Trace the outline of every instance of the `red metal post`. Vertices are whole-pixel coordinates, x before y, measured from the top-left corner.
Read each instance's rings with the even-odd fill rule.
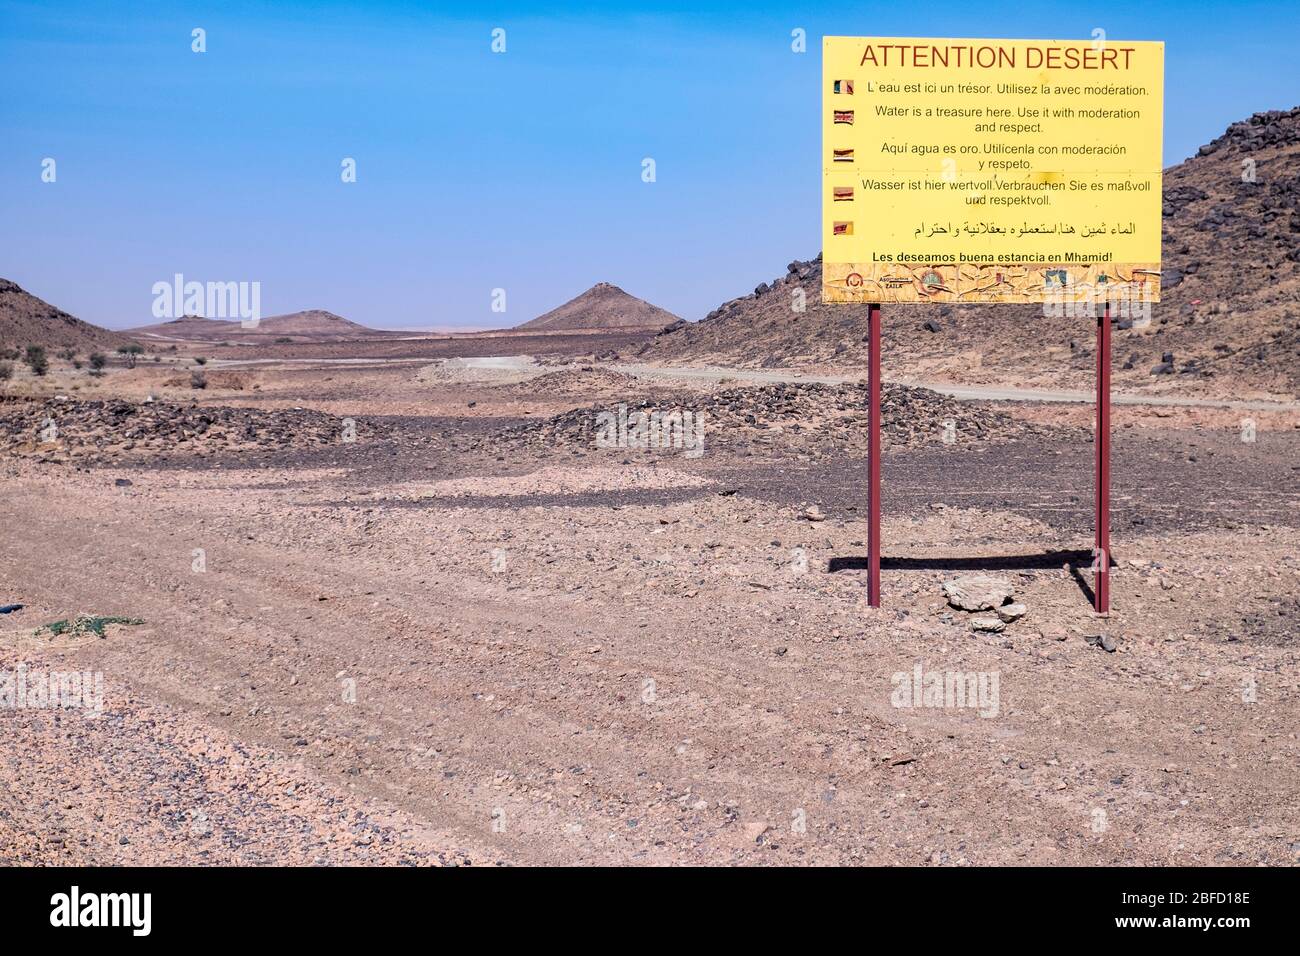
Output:
[[[869,564],[868,575],[868,599],[870,607],[879,607],[881,603],[880,584],[881,538],[880,532],[881,518],[881,305],[871,303],[868,307],[869,331],[869,472],[868,507],[869,516],[868,537]]]
[[[1095,482],[1096,522],[1095,545],[1094,606],[1098,613],[1109,613],[1109,569],[1110,563],[1109,528],[1110,474],[1110,405],[1111,337],[1110,306],[1108,301],[1097,320],[1096,422],[1095,447],[1096,461]]]

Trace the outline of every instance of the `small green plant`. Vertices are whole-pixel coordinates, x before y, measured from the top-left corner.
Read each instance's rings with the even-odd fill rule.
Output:
[[[6,361],[0,361],[0,381],[3,381],[11,379],[13,374],[13,366],[12,362]]]
[[[47,633],[53,637],[66,636],[81,636],[92,634],[100,638],[105,637],[105,628],[111,624],[134,626],[144,624],[143,620],[139,619],[111,616],[100,616],[83,614],[71,619],[60,620],[38,627],[35,634]]]
[[[285,336],[281,336],[274,339],[275,343],[280,344],[287,344],[293,341],[291,337]]]
[[[36,376],[44,376],[47,372],[49,367],[47,355],[43,346],[35,345],[29,345],[26,349],[24,361]]]
[[[98,352],[94,352],[89,355],[89,361],[92,374],[97,375],[101,375],[108,359],[103,353]]]
[[[190,383],[192,389],[205,389],[208,383],[205,372],[196,370],[191,372]]]
[[[196,356],[194,359],[195,363],[201,366],[206,365],[208,359],[203,356]]]

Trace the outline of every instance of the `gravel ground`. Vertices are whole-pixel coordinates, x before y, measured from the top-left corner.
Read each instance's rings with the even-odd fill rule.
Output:
[[[215,451],[203,461],[56,462],[0,453],[0,602],[26,605],[0,618],[0,668],[101,673],[103,711],[0,710],[0,860],[12,863],[515,863],[1288,864],[1300,853],[1297,722],[1300,513],[1293,479],[1299,432],[1273,427],[1250,447],[1213,428],[1136,427],[1116,436],[1113,614],[1099,619],[1087,605],[1091,450],[1072,423],[964,442],[891,447],[886,453],[884,608],[868,609],[863,585],[865,461],[852,444],[816,455],[790,437],[753,450],[714,442],[700,458],[546,446],[527,453],[474,442],[532,413],[561,414],[545,397],[432,394],[439,415],[411,416],[367,404],[382,421],[355,443]],[[947,606],[940,586],[954,574],[982,568],[1005,577],[1028,612],[998,633],[972,631],[971,614]],[[985,681],[981,708],[898,693],[921,673]],[[109,625],[103,638],[36,636],[38,626],[83,612],[141,619],[141,626]]]

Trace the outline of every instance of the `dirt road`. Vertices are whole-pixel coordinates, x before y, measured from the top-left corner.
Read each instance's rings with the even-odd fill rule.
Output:
[[[783,370],[755,369],[717,366],[695,367],[618,363],[596,363],[601,367],[653,381],[667,382],[715,383],[729,380],[759,384],[805,382],[836,384],[861,380],[865,374],[832,375]],[[1095,403],[1095,394],[1087,392],[1002,386],[958,385],[942,382],[888,378],[884,379],[927,389],[962,400],[1046,403]],[[1300,410],[1300,402],[1207,399],[1167,394],[1129,394],[1114,392],[1111,404],[1122,405],[1286,412]],[[215,368],[247,368],[269,365],[302,365],[316,367],[359,365],[373,366],[427,363],[429,359],[409,358],[323,358],[285,358],[217,359],[212,363]],[[458,360],[468,367],[496,370],[516,370],[522,373],[540,372],[532,355],[484,356]]]

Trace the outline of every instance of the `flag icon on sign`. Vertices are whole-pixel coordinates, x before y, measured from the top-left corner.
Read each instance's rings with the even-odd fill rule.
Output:
[[[833,162],[854,162],[855,149],[851,148],[833,149]]]
[[[839,202],[842,201],[852,201],[854,196],[854,188],[850,186],[837,186],[833,188],[833,201]]]
[[[852,125],[854,121],[854,111],[850,110],[836,110],[834,113],[834,123]]]
[[[851,80],[833,80],[833,93],[838,94],[853,95],[854,91],[854,82]]]
[[[833,223],[833,235],[838,236],[849,236],[853,235],[853,223],[850,221],[837,221]]]

